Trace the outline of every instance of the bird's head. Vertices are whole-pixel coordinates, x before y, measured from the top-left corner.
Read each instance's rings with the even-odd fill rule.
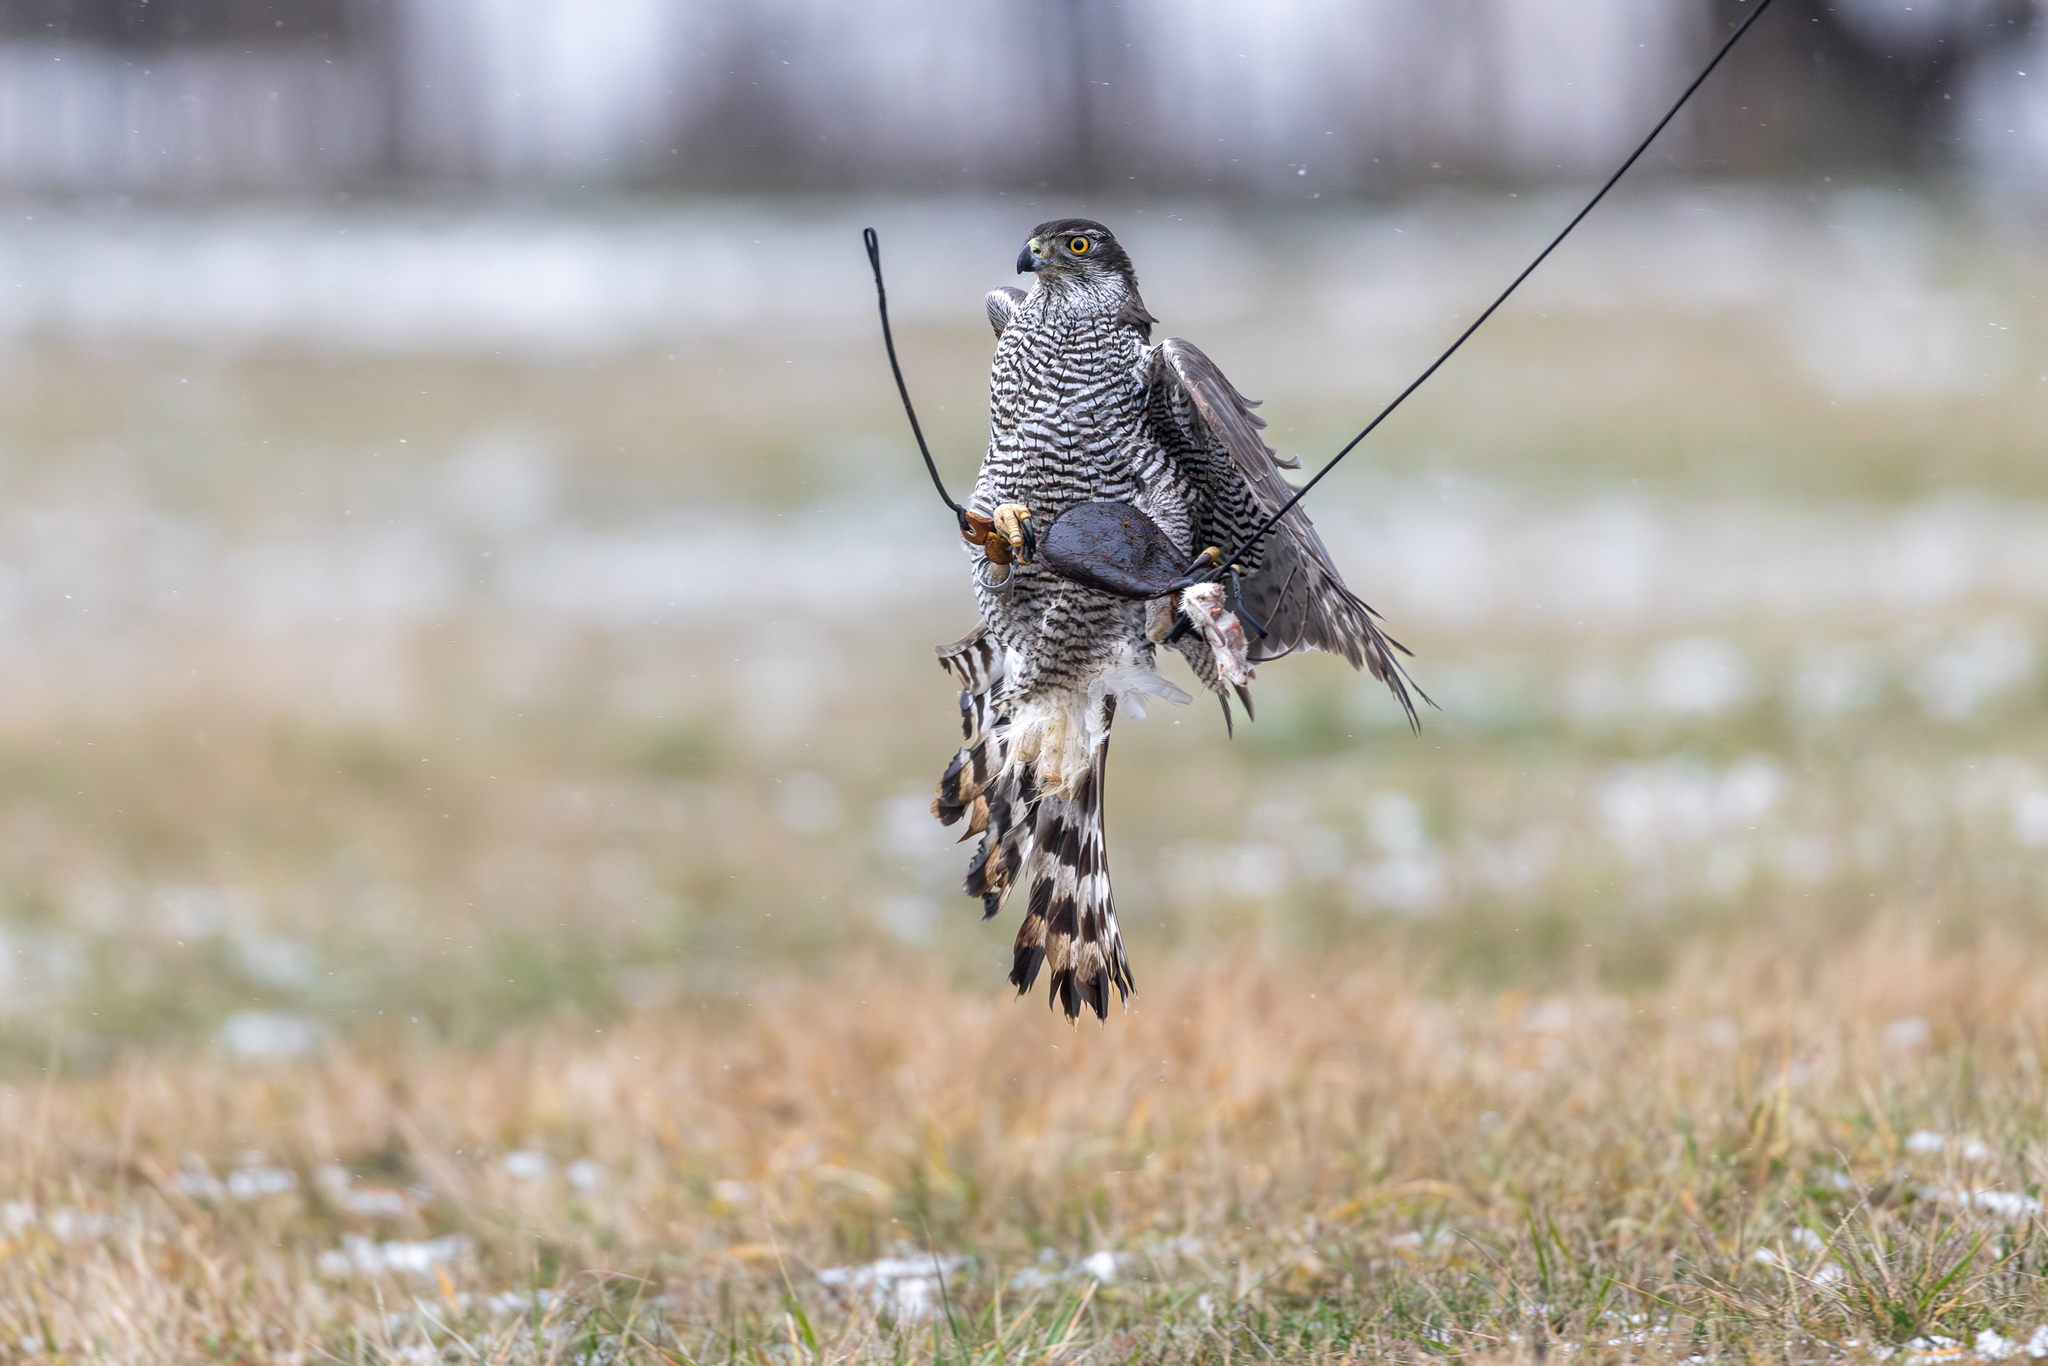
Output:
[[[1120,279],[1134,295],[1137,281],[1131,260],[1107,229],[1091,219],[1069,218],[1039,224],[1017,258],[1017,272],[1033,274],[1047,284],[1072,282],[1102,285]]]

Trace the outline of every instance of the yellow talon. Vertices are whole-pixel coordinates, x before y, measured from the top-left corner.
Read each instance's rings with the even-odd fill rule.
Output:
[[[992,519],[996,530],[1014,551],[1023,551],[1027,543],[1027,529],[1022,524],[1030,519],[1031,513],[1023,504],[1001,504],[994,509]]]
[[[1020,504],[1002,504],[994,510],[993,519],[997,528],[1013,548],[1021,548],[1023,541],[1021,522],[1031,517],[1028,508]]]

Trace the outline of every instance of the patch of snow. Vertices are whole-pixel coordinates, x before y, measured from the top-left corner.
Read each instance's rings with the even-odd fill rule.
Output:
[[[545,1180],[553,1172],[553,1163],[545,1153],[536,1150],[522,1149],[507,1153],[502,1162],[503,1169],[508,1176],[517,1181],[534,1182]]]
[[[437,1268],[466,1254],[473,1244],[467,1236],[457,1234],[426,1241],[376,1241],[356,1236],[345,1236],[340,1249],[321,1252],[316,1264],[321,1274],[333,1277],[344,1277],[352,1274],[373,1275],[385,1272],[400,1272],[427,1277]]]
[[[821,1282],[851,1297],[863,1299],[876,1313],[885,1313],[899,1323],[919,1322],[936,1316],[942,1297],[942,1278],[964,1265],[965,1258],[924,1255],[888,1258],[857,1266],[828,1268],[815,1273]]]
[[[244,1059],[278,1059],[302,1056],[313,1051],[319,1043],[319,1028],[307,1017],[295,1013],[271,1011],[243,1011],[231,1015],[222,1022],[216,1035],[222,1050],[233,1057]]]
[[[1928,1021],[1918,1015],[1894,1019],[1885,1026],[1882,1036],[1885,1046],[1894,1050],[1905,1051],[1926,1046],[1932,1039],[1932,1028]],[[1912,1146],[1915,1139],[1933,1138],[1936,1142],[1932,1152],[1940,1149],[1941,1136],[1923,1132],[1908,1137],[1907,1151],[1923,1151]]]

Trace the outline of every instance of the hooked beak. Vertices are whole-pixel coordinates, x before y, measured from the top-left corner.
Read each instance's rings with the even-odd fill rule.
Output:
[[[1041,239],[1034,237],[1027,242],[1017,258],[1016,273],[1034,273],[1046,265],[1046,256],[1041,254],[1042,248]]]

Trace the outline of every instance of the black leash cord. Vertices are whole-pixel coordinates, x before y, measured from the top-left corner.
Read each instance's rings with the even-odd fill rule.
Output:
[[[963,535],[970,532],[967,510],[951,498],[942,481],[921,430],[894,347],[880,260],[878,235],[873,227],[864,229],[863,238],[873,273],[886,352],[908,420],[933,483],[942,500],[954,511]]]
[[[1772,0],[1760,0],[1756,7],[1629,157],[1566,226],[1446,350],[1280,508],[1222,562],[1226,565],[1237,562],[1272,530],[1331,470],[1441,367],[1469,339],[1566,238],[1637,161],[1768,7]],[[1208,575],[1213,579],[1220,568]]]

